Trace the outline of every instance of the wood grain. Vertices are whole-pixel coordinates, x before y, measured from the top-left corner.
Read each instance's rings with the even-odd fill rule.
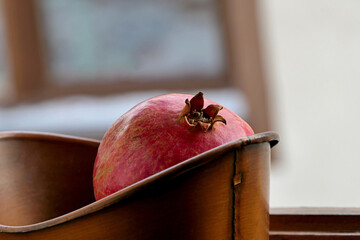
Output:
[[[359,240],[360,238],[360,233],[348,233],[320,232],[271,232],[270,236],[270,240]]]
[[[286,240],[319,239],[360,239],[360,209],[351,208],[277,208],[275,209],[271,209],[270,222],[270,239],[273,240],[288,239]]]
[[[328,232],[351,232],[360,231],[360,209],[318,208],[286,208],[284,209],[272,209],[271,218],[271,222],[270,227],[272,231],[289,231],[293,232],[298,231],[305,231]]]

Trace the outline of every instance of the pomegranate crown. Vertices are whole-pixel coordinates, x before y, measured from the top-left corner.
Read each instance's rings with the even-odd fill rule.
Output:
[[[226,120],[221,116],[217,114],[223,107],[219,105],[213,104],[208,105],[204,110],[203,108],[204,104],[204,100],[203,93],[199,91],[195,96],[191,98],[191,100],[186,99],[185,102],[186,104],[181,113],[179,118],[185,120],[187,124],[193,128],[200,127],[203,132],[208,132],[206,131],[211,130],[216,122],[221,122],[226,125]]]

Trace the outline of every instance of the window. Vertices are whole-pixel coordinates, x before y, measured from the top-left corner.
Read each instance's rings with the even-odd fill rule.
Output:
[[[108,0],[104,1],[82,0],[74,2],[70,0],[39,0],[42,12],[42,22],[45,28],[44,37],[47,48],[46,62],[49,66],[51,76],[57,84],[64,85],[71,84],[75,82],[95,82],[100,80],[104,82],[120,82],[128,79],[135,84],[152,81],[173,82],[187,77],[204,81],[210,78],[220,78],[224,70],[224,56],[223,42],[216,1],[210,0],[175,1],[169,0],[138,0],[134,1],[120,0]]]
[[[102,1],[86,0],[73,1],[65,0],[31,0],[26,2],[3,0],[5,13],[9,27],[8,34],[11,64],[14,68],[12,74],[16,100],[41,99],[78,93],[87,94],[108,94],[134,90],[163,89],[193,89],[197,87],[216,87],[230,85],[226,75],[226,47],[222,21],[223,17],[219,2],[214,0],[190,0],[186,1],[158,0],[115,1],[111,0]]]
[[[267,98],[259,50],[255,10],[255,3],[251,1],[186,0],[182,1],[168,0],[138,0],[132,1],[118,0],[79,0],[75,2],[68,0],[2,0],[5,29],[4,33],[6,45],[9,81],[12,95],[7,99],[13,103],[39,100],[76,94],[105,95],[141,90],[187,90],[227,87],[242,90],[249,106],[249,121],[257,132],[268,130]]]

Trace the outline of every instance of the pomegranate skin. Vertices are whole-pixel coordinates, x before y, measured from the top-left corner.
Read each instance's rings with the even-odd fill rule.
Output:
[[[224,107],[219,113],[226,121],[226,125],[222,122],[216,122],[211,129],[205,132],[200,127],[193,127],[189,126],[188,122],[180,117],[185,105],[185,100],[193,97],[192,95],[178,94],[168,94],[149,99],[140,103],[119,118],[109,129],[105,134],[100,144],[94,166],[93,177],[93,183],[95,198],[98,200],[139,181],[176,164],[213,148],[241,137],[250,135],[254,133],[250,126],[242,119],[230,110]],[[204,106],[217,103],[204,98]]]

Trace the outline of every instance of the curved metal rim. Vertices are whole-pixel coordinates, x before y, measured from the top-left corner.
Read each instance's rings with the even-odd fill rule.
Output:
[[[61,134],[51,133],[46,132],[26,131],[2,131],[4,132],[0,132],[0,142],[1,140],[14,139],[31,139],[35,140],[52,141],[72,142],[85,144],[86,145],[91,145],[95,146],[99,144],[101,142],[98,140],[96,140],[88,138],[79,137]]]
[[[33,224],[21,226],[16,226],[0,225],[0,232],[13,233],[21,233],[35,231],[43,229],[64,223],[84,216],[93,213],[120,201],[163,179],[178,175],[205,164],[211,161],[220,155],[251,144],[255,144],[269,142],[271,147],[275,146],[279,141],[279,135],[274,132],[264,132],[240,138],[236,140],[220,146],[198,155],[162,171],[132,185],[117,192],[102,199],[87,205],[81,208],[58,217],[41,222]],[[0,132],[0,140],[17,138],[53,141],[61,141],[72,142],[94,146],[98,145],[99,141],[95,140],[70,136],[57,134],[34,132]]]

